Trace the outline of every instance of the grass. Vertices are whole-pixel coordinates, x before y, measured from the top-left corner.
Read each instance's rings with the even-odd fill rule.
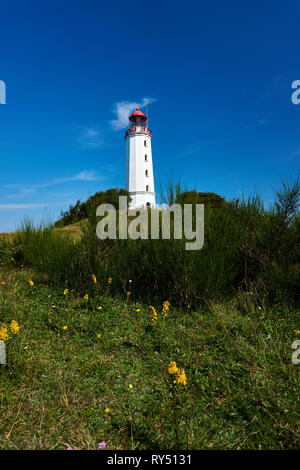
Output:
[[[9,364],[0,368],[0,449],[66,449],[69,445],[76,449],[96,449],[99,442],[106,441],[108,449],[293,449],[298,448],[300,435],[299,410],[299,367],[293,365],[291,344],[296,338],[293,330],[299,328],[299,311],[274,306],[269,309],[257,293],[237,292],[229,302],[209,303],[205,309],[186,308],[181,310],[170,307],[167,318],[161,315],[161,305],[155,305],[158,315],[157,325],[152,326],[149,306],[131,301],[131,295],[111,297],[114,281],[101,293],[95,285],[88,300],[71,291],[63,295],[64,286],[58,287],[47,285],[36,271],[2,267],[0,273],[0,306],[0,320],[7,323],[14,319],[20,324],[20,332],[7,342]],[[173,385],[166,368],[172,359],[184,369],[187,376],[187,386],[177,386],[173,401]],[[29,286],[28,279],[34,280],[34,286]]]
[[[79,222],[71,224],[61,228],[55,228],[54,230],[58,232],[61,232],[68,235],[72,239],[76,241],[80,240],[82,236],[82,229],[86,224],[87,223],[86,219]]]
[[[44,276],[49,285],[61,286],[66,281],[81,294],[91,291],[90,277],[93,272],[103,287],[109,275],[114,278],[112,294],[121,295],[128,290],[128,280],[133,279],[132,297],[137,301],[151,303],[168,299],[174,306],[200,308],[211,302],[226,302],[240,290],[249,291],[256,290],[269,306],[280,304],[290,309],[300,305],[297,290],[300,273],[299,245],[300,241],[300,215],[298,210],[300,197],[300,186],[298,180],[290,184],[286,184],[276,193],[273,207],[265,208],[259,195],[223,202],[217,206],[212,202],[206,202],[204,213],[204,245],[201,250],[186,251],[186,239],[176,239],[174,223],[170,223],[172,234],[170,240],[164,240],[161,233],[159,239],[99,239],[96,232],[100,218],[96,214],[96,207],[91,209],[88,218],[77,224],[59,230],[49,223],[43,222],[36,227],[30,220],[25,220],[11,243],[0,240],[0,265],[14,258],[17,264],[33,268]],[[180,187],[169,187],[169,203],[174,200],[176,191],[176,199],[189,193],[179,193]],[[162,232],[162,216],[167,214],[161,210],[160,232]],[[148,210],[148,225],[151,226],[152,216]],[[189,213],[186,207],[183,211],[183,217]],[[195,206],[193,217],[195,222]]]
[[[15,235],[15,232],[9,232],[5,233],[0,233],[0,241],[4,241],[7,242],[7,241],[11,242],[13,239]]]
[[[60,233],[67,234],[73,240],[77,241],[81,239],[82,235],[82,228],[87,224],[86,220],[85,220],[60,228],[56,228],[54,229],[55,231]],[[0,241],[6,241],[12,242],[16,236],[17,232],[8,232],[6,233],[0,233]]]

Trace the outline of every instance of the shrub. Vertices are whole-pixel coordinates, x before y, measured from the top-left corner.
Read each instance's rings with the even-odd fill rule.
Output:
[[[35,229],[29,224],[25,225],[18,238],[23,248],[27,262],[49,277],[50,282],[66,283],[82,292],[90,292],[94,287],[90,281],[93,272],[99,282],[98,287],[107,288],[107,277],[112,277],[113,281],[110,287],[113,293],[132,291],[132,298],[147,300],[151,303],[156,299],[160,301],[168,299],[174,304],[183,305],[198,305],[231,297],[234,292],[255,290],[259,296],[269,303],[287,303],[292,306],[297,302],[296,289],[300,263],[297,247],[299,243],[299,216],[297,212],[299,197],[299,182],[291,186],[284,185],[282,190],[278,192],[275,206],[267,211],[259,197],[255,195],[247,200],[243,198],[225,202],[217,197],[211,198],[209,203],[205,204],[205,236],[204,247],[197,251],[185,251],[185,240],[150,240],[98,240],[96,233],[96,227],[98,220],[96,216],[96,200],[90,207],[90,213],[80,241],[76,243],[65,233],[57,231],[51,227],[42,227]],[[200,193],[188,192],[180,200],[180,186],[169,188],[169,201],[179,200],[188,201],[191,196],[197,198]],[[129,289],[129,280],[133,281]]]

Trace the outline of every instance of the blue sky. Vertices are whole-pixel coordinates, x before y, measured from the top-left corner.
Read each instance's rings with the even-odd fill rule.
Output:
[[[296,177],[299,166],[300,146],[300,106],[291,102],[291,83],[300,78],[299,54],[300,46],[299,24],[300,8],[298,1],[220,1],[162,1],[140,2],[81,0],[10,1],[1,2],[0,49],[0,79],[6,82],[6,105],[0,104],[0,231],[14,230],[25,214],[37,221],[44,216],[57,218],[60,212],[79,199],[84,200],[97,191],[113,187],[124,187],[125,169],[125,147],[124,134],[128,114],[136,105],[148,103],[149,125],[153,133],[152,145],[156,187],[160,179],[164,183],[169,176],[198,191],[213,191],[230,198],[243,194],[250,195],[256,189],[267,203],[273,200],[273,189],[279,187],[281,179]]]

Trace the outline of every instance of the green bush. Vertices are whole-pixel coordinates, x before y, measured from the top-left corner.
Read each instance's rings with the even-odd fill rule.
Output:
[[[299,197],[299,183],[289,186],[285,185],[277,194],[274,207],[267,210],[258,195],[247,199],[237,199],[227,202],[221,201],[216,195],[205,204],[205,225],[204,246],[201,250],[186,251],[185,246],[186,240],[150,240],[98,240],[96,233],[96,226],[99,220],[96,216],[96,207],[92,205],[87,223],[83,228],[82,239],[76,244],[67,234],[49,227],[34,228],[28,223],[18,235],[18,242],[22,245],[27,262],[49,277],[50,282],[61,284],[65,283],[81,292],[91,292],[94,287],[90,277],[93,272],[96,276],[100,287],[106,290],[108,277],[114,278],[110,288],[113,293],[132,291],[132,297],[149,301],[169,299],[173,304],[184,305],[200,305],[208,302],[230,298],[235,292],[255,290],[270,304],[279,303],[293,305],[297,302],[296,291],[300,262],[297,247],[299,243],[299,216],[297,212]],[[180,186],[168,189],[169,202],[180,201]],[[204,193],[184,192],[183,202],[190,200]]]
[[[13,254],[12,245],[11,243],[5,240],[0,240],[0,266],[3,266],[8,264]]]
[[[88,217],[90,212],[93,207],[96,207],[101,204],[111,204],[116,207],[118,206],[119,196],[127,196],[130,203],[131,199],[128,190],[116,188],[112,188],[105,191],[97,192],[86,201],[82,203],[79,199],[74,206],[70,205],[69,209],[65,212],[61,211],[61,217],[55,224],[56,227],[61,227],[66,226],[70,224],[78,222]]]

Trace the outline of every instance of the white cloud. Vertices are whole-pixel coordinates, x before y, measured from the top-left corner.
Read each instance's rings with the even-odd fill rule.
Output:
[[[104,139],[102,134],[100,130],[99,130],[94,127],[81,127],[80,130],[80,134],[77,140],[81,145],[91,148],[97,148],[101,146],[104,142]]]
[[[187,157],[193,155],[197,152],[197,149],[193,149],[195,150],[187,150],[177,154],[172,155],[166,158],[168,160],[174,159]]]
[[[261,118],[256,121],[252,123],[247,125],[246,128],[247,129],[255,127],[259,127],[263,126],[267,124],[267,120],[263,117]]]
[[[24,186],[20,188],[21,185],[17,184],[11,184],[3,186],[6,188],[18,188],[22,194],[29,194],[35,192],[35,188],[42,188],[73,181],[94,181],[102,179],[102,177],[97,176],[94,171],[90,171],[84,170],[73,176],[68,177],[64,177],[53,179],[47,182],[31,185],[30,189],[29,187]]]
[[[51,184],[55,184],[67,182],[72,181],[95,181],[101,179],[100,177],[96,176],[94,171],[83,171],[72,177],[68,177],[62,178],[55,180],[51,180],[53,181],[49,183]]]
[[[33,188],[25,188],[25,187],[18,190],[20,191],[14,194],[8,195],[5,197],[9,198],[26,197],[28,195],[34,194],[37,191]],[[6,187],[8,187],[7,185]]]
[[[62,206],[70,203],[68,202],[62,202],[58,203],[41,203],[33,204],[35,203],[29,204],[31,203],[25,204],[0,204],[0,210],[15,210],[22,209],[20,210],[28,209],[32,209],[44,207],[53,206]]]
[[[128,119],[131,113],[138,105],[141,109],[152,103],[154,103],[157,99],[153,98],[144,97],[141,102],[134,102],[124,101],[118,102],[114,105],[113,110],[114,114],[116,115],[116,119],[110,121],[111,126],[115,130],[122,130],[128,126]]]
[[[104,177],[100,177],[96,175],[94,171],[90,171],[84,170],[73,176],[68,177],[64,177],[53,179],[47,182],[32,185],[29,187],[24,185],[16,184],[12,184],[4,185],[4,188],[11,189],[15,189],[19,191],[14,194],[6,195],[5,198],[9,199],[18,197],[22,198],[28,195],[36,194],[37,189],[47,188],[53,186],[62,184],[70,182],[82,181],[84,182],[104,180]]]

